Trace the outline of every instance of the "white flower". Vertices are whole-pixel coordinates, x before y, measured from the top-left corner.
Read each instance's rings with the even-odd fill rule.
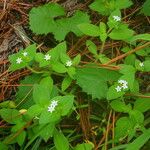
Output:
[[[21,53],[24,55],[22,56],[27,56],[29,54],[26,52]]]
[[[51,106],[56,107],[58,105],[58,101],[54,100],[51,102]]]
[[[144,63],[142,62],[140,62],[139,65],[140,67],[144,67]]]
[[[119,86],[118,86],[115,88],[117,92],[120,92],[121,91],[121,87]]]
[[[118,80],[118,84],[119,82],[121,84],[121,88],[126,89],[128,88],[128,82],[125,80]]]
[[[50,60],[51,58],[52,57],[48,54],[46,54],[44,58],[46,61]]]
[[[113,16],[113,19],[118,22],[119,21],[121,21],[121,17],[117,16]]]
[[[16,59],[16,63],[19,64],[22,62],[22,58],[19,57]]]
[[[67,65],[68,67],[72,66],[72,61],[68,60],[66,63],[66,67]]]
[[[127,81],[123,80],[118,80],[118,83],[123,84],[128,84]]]
[[[55,112],[55,108],[58,104],[58,101],[55,100],[54,99],[48,107],[48,112],[51,112],[51,114],[54,110]]]

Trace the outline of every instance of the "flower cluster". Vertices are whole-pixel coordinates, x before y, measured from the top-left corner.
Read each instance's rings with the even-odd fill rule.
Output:
[[[113,19],[118,22],[119,21],[121,21],[121,17],[117,16],[113,16]]]
[[[55,108],[58,104],[58,101],[55,100],[54,99],[48,107],[48,112],[51,112],[51,114],[54,110],[55,112]]]
[[[19,56],[16,60],[16,63],[19,64],[24,61],[22,59],[21,56],[20,58]],[[27,52],[23,52],[22,54],[25,58],[28,54]]]
[[[115,88],[117,92],[119,92],[123,89],[124,90],[128,88],[128,82],[124,80],[118,80],[119,85]]]

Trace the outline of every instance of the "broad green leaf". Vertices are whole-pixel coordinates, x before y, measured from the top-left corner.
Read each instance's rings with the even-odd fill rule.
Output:
[[[86,43],[86,47],[87,45],[88,49],[92,54],[97,55],[97,47],[91,40],[87,40]]]
[[[68,76],[66,76],[63,80],[61,86],[62,91],[64,91],[69,87],[72,82],[72,78],[71,78]]]
[[[144,116],[140,111],[136,110],[133,110],[129,112],[129,114],[130,120],[134,123],[132,124],[139,125],[143,124],[144,120]]]
[[[43,138],[45,142],[47,142],[49,138],[53,136],[54,128],[55,128],[55,124],[51,123],[45,125],[41,125],[40,137],[41,136]]]
[[[46,34],[51,32],[55,29],[56,23],[54,19],[56,17],[61,16],[65,14],[63,7],[62,7],[56,3],[48,3],[50,4],[46,4],[42,6],[40,6],[36,8],[32,8],[29,14],[29,18],[30,28],[34,33],[39,34]]]
[[[150,9],[150,1],[148,0],[146,0],[142,7],[141,12],[145,14],[143,15],[150,16],[149,7]]]
[[[18,110],[14,109],[10,109],[2,108],[4,109],[0,109],[0,114],[1,118],[7,122],[12,124],[16,124],[18,122],[22,122],[22,117],[19,112]]]
[[[65,53],[61,53],[60,55],[60,59],[63,64],[66,65],[67,61],[71,61],[70,57],[66,54]]]
[[[137,138],[131,143],[128,143],[128,145],[126,149],[124,150],[138,150],[142,148],[143,145],[144,147],[144,145],[150,138],[150,129],[147,129],[144,133]]]
[[[118,119],[116,123],[115,134],[115,138],[119,143],[119,141],[124,139],[124,137],[125,139],[127,135],[133,130],[133,126],[129,118],[127,117],[122,117]]]
[[[54,123],[59,121],[61,116],[60,111],[59,112],[57,106],[55,110],[55,111],[51,113],[51,112],[48,111],[48,107],[46,108],[42,111],[40,116],[39,123],[40,124]]]
[[[7,144],[6,146],[4,143],[0,142],[0,149],[3,150],[8,150]]]
[[[133,36],[134,32],[133,30],[129,29],[127,25],[126,24],[122,24],[117,28],[119,29],[113,29],[111,33],[109,35],[110,38],[114,40],[127,40],[131,38]]]
[[[143,40],[150,41],[150,34],[138,34],[140,35],[133,36],[133,39],[132,37],[131,42],[138,40]]]
[[[128,105],[127,105],[123,102],[119,100],[115,100],[110,103],[110,104],[113,109],[117,112],[126,112],[126,113],[130,111],[131,109],[132,108]]]
[[[101,68],[97,68],[93,66],[89,67],[88,66],[86,67],[81,69],[77,69],[77,72],[75,78],[77,79],[77,83],[83,90],[85,92],[88,94],[92,95],[92,98],[97,98],[99,99],[106,98],[106,94],[108,89],[107,82],[110,81],[116,81],[120,76],[120,74],[114,71],[112,71],[105,69]]]
[[[124,62],[126,65],[130,65],[134,66],[136,57],[134,54],[130,54],[132,55],[127,56],[124,61]]]
[[[46,77],[42,79],[40,83],[41,84],[35,84],[33,88],[33,99],[35,103],[41,105],[39,106],[43,106],[49,102],[50,96],[53,86],[53,79],[52,81],[51,77]]]
[[[73,149],[76,150],[93,150],[94,146],[94,143],[93,145],[90,143],[81,143],[83,144],[79,144]]]
[[[123,91],[122,90],[117,92],[116,88],[117,88],[118,85],[114,85],[110,87],[107,92],[107,100],[111,100],[121,97],[126,93]]]
[[[69,150],[69,143],[68,139],[64,136],[62,132],[61,132],[56,129],[55,128],[54,135],[54,143],[57,150]]]
[[[111,14],[111,12],[117,9],[124,9],[130,7],[132,5],[132,1],[130,0],[111,0],[107,1],[103,0],[95,0],[89,7],[93,10],[98,12],[103,15],[106,15],[107,16]]]
[[[28,110],[26,114],[28,116],[31,118],[33,118],[39,116],[43,109],[40,105],[32,105]]]
[[[82,23],[90,23],[89,16],[86,14],[88,13],[82,12],[78,10],[79,11],[76,11],[72,17],[68,18],[64,18],[56,20],[56,25],[54,30],[53,31],[53,32],[55,39],[60,41],[64,40],[66,35],[70,32],[73,32],[75,35],[80,36],[84,34],[79,30],[79,28],[77,26]]]
[[[34,103],[32,95],[33,89],[33,84],[38,83],[40,81],[41,77],[41,75],[37,74],[39,75],[35,74],[30,74],[32,75],[27,76],[22,80],[20,81],[20,85],[24,85],[25,86],[20,86],[19,85],[18,90],[16,94],[16,98],[15,102],[18,106],[19,109],[27,109],[33,105]]]
[[[56,62],[51,64],[52,66],[52,70],[58,73],[63,73],[67,72],[67,68],[61,63],[60,62]]]
[[[146,60],[145,62],[144,60],[144,71],[145,71],[149,72],[150,70],[150,60]]]
[[[149,110],[150,108],[150,99],[148,98],[139,98],[135,101],[134,105],[134,109],[139,110],[141,112],[145,112]]]
[[[75,57],[74,58],[72,62],[73,65],[76,66],[80,63],[81,59],[81,55],[79,54]]]
[[[92,24],[86,23],[81,23],[83,24],[79,24],[78,27],[85,35],[87,35],[95,37],[100,36],[100,31],[98,26]]]
[[[69,75],[73,80],[76,73],[76,68],[71,66],[72,67],[68,67],[67,70],[68,75]]]
[[[107,38],[106,25],[106,24],[102,22],[101,21],[99,26],[100,28],[100,39],[102,42],[106,42],[105,41]]]
[[[145,69],[144,64],[144,63],[137,59],[135,61],[135,68],[140,71],[144,71],[144,67]]]
[[[22,146],[25,140],[26,136],[26,132],[24,131],[22,131],[16,138],[17,143],[21,146]]]

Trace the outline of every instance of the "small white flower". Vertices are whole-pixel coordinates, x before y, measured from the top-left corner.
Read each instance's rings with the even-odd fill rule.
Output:
[[[144,63],[142,62],[140,62],[139,65],[140,67],[144,67]]]
[[[113,16],[113,19],[118,22],[119,21],[121,21],[121,17],[117,16]]]
[[[55,107],[58,105],[58,101],[54,100],[53,100],[50,105],[49,107],[48,105],[48,112],[49,112],[53,113],[51,112],[55,111]]]
[[[128,84],[127,81],[123,80],[118,80],[118,83],[123,84]]]
[[[19,57],[16,59],[16,63],[19,64],[22,62],[22,58]]]
[[[128,88],[127,84],[123,84],[122,87],[123,89],[127,89]]]
[[[121,91],[121,87],[119,86],[118,86],[115,88],[117,92],[120,92]]]
[[[58,105],[58,101],[54,100],[51,102],[51,106],[56,107]]]
[[[44,58],[46,61],[50,60],[51,58],[52,57],[48,54],[46,54]]]
[[[67,68],[68,67],[72,66],[72,61],[68,60],[66,63]]]
[[[26,52],[21,53],[24,55],[22,56],[27,56],[29,54]]]
[[[121,84],[121,88],[126,89],[128,88],[128,82],[125,80],[118,80],[118,83]]]

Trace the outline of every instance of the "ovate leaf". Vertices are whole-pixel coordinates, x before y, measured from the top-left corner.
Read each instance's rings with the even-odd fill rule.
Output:
[[[57,150],[69,150],[69,142],[67,138],[63,135],[63,133],[55,129],[54,136],[54,143]]]
[[[79,25],[78,24],[78,28],[86,35],[87,35],[91,36],[96,37],[100,35],[100,31],[98,26],[91,24],[87,23],[83,23]]]
[[[30,28],[34,33],[41,34],[46,34],[50,32],[53,32],[53,29],[55,29],[56,24],[54,20],[55,17],[61,16],[65,14],[64,11],[63,7],[62,7],[56,3],[51,3],[47,4],[43,5],[45,6],[40,6],[36,8],[32,8],[32,9],[29,14],[29,18]]]

